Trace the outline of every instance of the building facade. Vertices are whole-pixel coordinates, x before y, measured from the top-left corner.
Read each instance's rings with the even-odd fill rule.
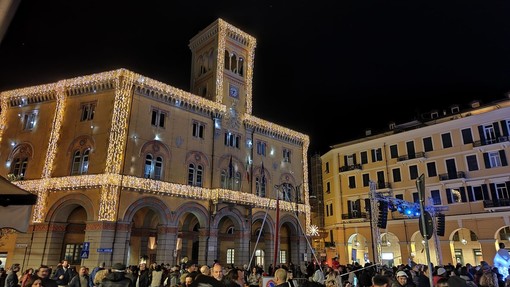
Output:
[[[433,264],[478,264],[483,260],[492,263],[500,241],[509,246],[510,224],[510,169],[508,162],[510,151],[510,100],[506,98],[500,101],[483,105],[476,101],[464,110],[454,106],[439,113],[435,111],[422,115],[422,119],[400,125],[390,124],[389,131],[373,135],[368,132],[366,137],[333,146],[330,151],[321,156],[325,212],[325,229],[328,234],[326,252],[329,260],[338,255],[342,263],[359,262],[363,264],[373,262],[391,265],[413,262],[427,264],[427,256]],[[421,234],[419,226],[422,214],[431,216],[424,221],[434,228]],[[418,180],[424,184],[424,188],[418,188]]]
[[[19,263],[26,267],[36,267],[41,264],[53,265],[66,258],[72,263],[92,267],[101,262],[138,264],[140,260],[173,264],[194,260],[201,264],[210,264],[214,261],[241,266],[245,264],[286,264],[299,261],[310,252],[305,235],[310,227],[310,210],[308,199],[307,151],[309,144],[309,136],[252,116],[252,79],[256,39],[219,18],[191,39],[189,44],[192,54],[191,92],[187,92],[124,69],[79,77],[39,86],[1,92],[0,137],[0,158],[7,164],[0,166],[0,174],[10,179],[19,186],[38,195],[38,201],[34,207],[29,232],[1,237],[0,251],[6,264]]]

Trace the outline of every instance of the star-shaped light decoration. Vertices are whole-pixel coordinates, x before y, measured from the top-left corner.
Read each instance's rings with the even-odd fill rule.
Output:
[[[310,235],[313,236],[319,236],[319,227],[315,225],[311,225],[310,228]]]

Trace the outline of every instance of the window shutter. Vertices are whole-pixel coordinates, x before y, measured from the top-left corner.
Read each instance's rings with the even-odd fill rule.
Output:
[[[495,132],[496,138],[497,139],[499,139],[500,135],[501,137],[500,127],[499,129],[499,124],[498,122],[494,122],[493,124]]]
[[[451,189],[447,188],[446,191],[447,199],[447,203],[450,204],[452,203],[452,198]]]
[[[468,196],[468,200],[471,202],[475,201],[473,195],[473,193],[472,186],[467,186]]]
[[[461,195],[461,201],[463,202],[467,202],[467,199],[465,189],[464,187],[459,187],[459,191]]]
[[[490,161],[488,154],[489,153],[483,153],[483,155],[485,167],[487,169],[491,168]]]
[[[371,150],[372,162],[376,162],[377,161],[376,158],[376,150],[374,149]]]
[[[502,128],[503,136],[509,136],[509,132],[508,128],[509,128],[506,120],[504,120],[500,122]]]
[[[507,166],[508,164],[507,159],[505,154],[505,150],[500,150],[499,153],[502,164],[502,166]]]
[[[481,126],[478,126],[478,129],[480,138],[482,145],[485,145],[486,140],[485,137],[483,126],[479,125]]]

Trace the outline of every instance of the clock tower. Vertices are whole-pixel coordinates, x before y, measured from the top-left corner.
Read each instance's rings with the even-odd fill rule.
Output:
[[[237,119],[244,113],[252,114],[252,85],[254,52],[256,45],[256,39],[221,19],[218,19],[190,40],[189,47],[192,53],[191,80],[191,92],[197,95],[227,106],[227,111],[225,116],[226,124],[235,129],[240,123]]]

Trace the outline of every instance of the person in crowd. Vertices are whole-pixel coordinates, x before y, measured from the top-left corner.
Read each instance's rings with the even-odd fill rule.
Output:
[[[159,287],[162,285],[163,281],[162,282],[163,272],[161,266],[158,264],[154,266],[154,268],[151,273],[151,281],[150,286],[153,287]]]
[[[135,285],[137,287],[149,287],[151,283],[151,274],[150,270],[148,270],[146,263],[141,263],[139,266],[139,272],[137,282]]]
[[[79,270],[77,275],[76,275],[71,279],[69,283],[69,287],[86,287],[90,286],[90,278],[88,274],[88,268],[84,266],[81,266]]]
[[[481,287],[498,287],[498,280],[497,275],[494,271],[493,273],[491,266],[486,263],[482,265],[481,270],[482,268],[482,273],[479,280],[479,284],[477,284]]]
[[[25,287],[43,287],[42,281],[43,280],[34,275],[32,275],[27,279],[25,283]]]
[[[372,287],[389,287],[390,283],[388,277],[380,274],[375,274],[372,278]]]
[[[443,267],[438,267],[434,275],[433,276],[433,285],[436,286],[439,279],[444,278],[448,278],[448,274],[445,268]]]
[[[69,263],[67,260],[63,260],[61,266],[57,268],[57,269],[53,278],[51,279],[55,280],[58,286],[66,287],[69,283],[72,277],[72,272],[69,267],[70,267]]]
[[[192,283],[194,280],[193,275],[190,273],[189,272],[185,279],[185,285],[182,287],[190,287]]]
[[[204,265],[200,267],[200,273],[207,276],[211,276],[211,271],[209,267],[210,266]]]
[[[25,287],[26,282],[34,273],[34,269],[32,268],[27,268],[23,273],[20,280],[21,282],[21,287]]]
[[[134,265],[129,265],[126,270],[126,275],[124,276],[128,278],[134,283],[132,284],[136,284],[138,275],[137,271],[138,271],[136,266]]]
[[[98,271],[106,269],[105,268],[105,262],[103,262],[98,265],[99,266],[94,267],[92,271],[91,271],[89,276],[90,278],[90,283],[89,287],[91,287],[98,286],[94,283],[94,279]]]
[[[257,271],[257,267],[253,267],[252,270],[252,271],[249,275],[247,280],[248,280],[249,287],[260,287],[261,283],[261,276]]]
[[[274,277],[275,287],[287,287],[289,286],[287,282],[287,271],[281,267],[274,272]]]
[[[223,268],[221,264],[219,263],[215,263],[213,267],[212,275],[217,281],[222,282],[223,278]]]
[[[5,287],[5,282],[7,275],[7,274],[4,268],[0,268],[0,287]]]
[[[417,279],[418,284],[415,284],[419,287],[431,287],[430,284],[430,273],[429,266],[427,265],[422,265],[421,270],[421,271],[418,276],[418,281]]]
[[[42,280],[42,285],[45,287],[56,287],[58,286],[55,280],[51,279],[50,280],[51,269],[46,265],[40,265],[35,275]]]
[[[116,263],[112,266],[110,274],[109,272],[106,276],[101,282],[99,286],[100,287],[133,287],[135,286],[131,280],[125,276],[126,265],[125,265],[121,263]]]
[[[448,278],[444,277],[440,278],[439,278],[435,286],[438,287],[449,287],[448,282]]]
[[[6,278],[5,287],[18,287],[19,282],[18,273],[20,270],[20,264],[17,263],[12,265],[10,271],[7,276]]]
[[[180,278],[180,284],[183,285],[185,284],[185,279],[187,275],[188,274],[192,272],[198,271],[197,270],[197,265],[195,261],[191,260],[189,260],[186,264],[186,268],[184,272],[182,274]]]
[[[402,271],[398,271],[395,277],[396,277],[396,280],[392,283],[392,287],[415,287],[415,286],[411,279],[410,281],[408,274],[404,271],[400,270]]]

